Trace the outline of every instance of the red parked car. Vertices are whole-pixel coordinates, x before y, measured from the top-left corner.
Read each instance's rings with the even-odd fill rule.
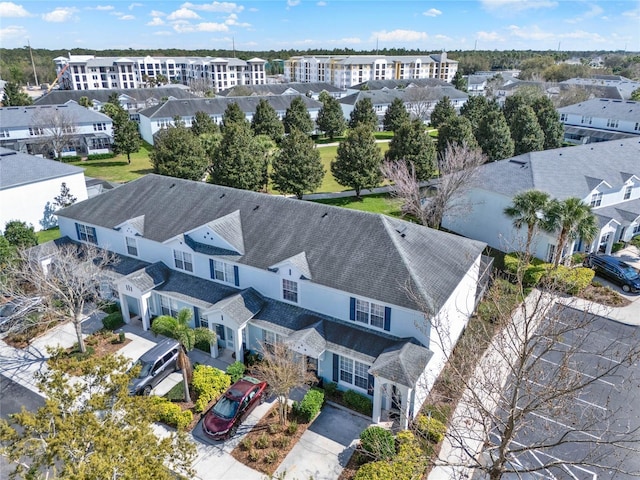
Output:
[[[233,436],[244,419],[257,405],[264,402],[266,393],[267,383],[249,376],[245,376],[233,384],[205,415],[202,425],[203,431],[207,436],[215,440],[225,439]]]

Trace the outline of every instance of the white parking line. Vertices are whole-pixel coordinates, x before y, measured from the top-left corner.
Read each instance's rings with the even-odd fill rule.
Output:
[[[602,379],[603,378],[598,378],[596,377],[583,372],[578,371],[574,369],[568,368],[569,371],[583,375],[587,377],[603,383],[612,387],[616,386],[612,383]],[[556,363],[541,357],[535,357],[542,361],[556,366],[560,366],[560,365]]]
[[[567,429],[570,431],[574,431],[577,433],[581,433],[586,436],[590,437],[596,440],[600,441],[601,437],[579,430],[577,430],[570,426],[558,421],[552,419],[543,415],[534,412],[529,413],[534,416]]]
[[[619,365],[623,363],[622,362],[595,352],[591,352],[583,349],[578,349],[573,352],[575,353],[579,353],[596,356],[610,361]],[[556,340],[555,343],[566,346],[571,348],[574,346],[568,343]],[[541,337],[550,340],[554,340],[549,337],[545,336]]]
[[[604,411],[605,411],[609,410],[607,408],[591,402],[589,402],[578,397],[572,397],[576,400],[592,407],[600,409]],[[547,387],[545,386],[532,380],[526,379],[527,382],[539,387],[543,388]]]

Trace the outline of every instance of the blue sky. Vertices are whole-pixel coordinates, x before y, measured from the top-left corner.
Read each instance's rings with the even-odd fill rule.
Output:
[[[98,50],[108,48],[180,48],[184,49],[231,48],[233,41],[237,50],[265,50],[349,47],[358,50],[388,47],[418,48],[429,51],[468,49],[499,50],[522,49],[547,50],[615,50],[640,51],[640,0],[569,1],[565,0],[476,0],[418,1],[274,0],[229,2],[104,0],[100,1],[23,0],[12,2],[0,2],[0,45],[7,48],[22,47],[29,41],[33,47],[62,49],[79,47]]]

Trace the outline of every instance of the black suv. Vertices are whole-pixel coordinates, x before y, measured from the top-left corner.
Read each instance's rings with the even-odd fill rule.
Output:
[[[634,267],[613,256],[589,254],[583,262],[584,266],[589,267],[594,269],[597,275],[604,277],[620,286],[624,292],[640,292],[640,274]]]

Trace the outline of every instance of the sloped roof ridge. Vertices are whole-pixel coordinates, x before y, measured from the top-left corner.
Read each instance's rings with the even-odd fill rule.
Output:
[[[206,225],[223,239],[229,243],[236,251],[242,255],[245,253],[245,248],[242,230],[242,224],[239,210],[236,210],[228,214],[219,218],[215,219]]]

